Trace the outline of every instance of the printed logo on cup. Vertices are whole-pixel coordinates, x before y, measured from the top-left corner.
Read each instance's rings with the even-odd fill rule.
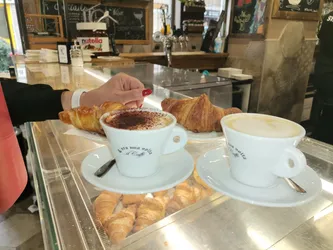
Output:
[[[229,150],[234,157],[237,158],[241,158],[245,160],[247,159],[245,154],[240,150],[231,144],[229,142],[228,145]]]
[[[123,155],[134,156],[138,158],[148,155],[151,155],[152,153],[152,149],[141,147],[133,146],[129,146],[131,147],[122,147],[117,149],[118,152]]]

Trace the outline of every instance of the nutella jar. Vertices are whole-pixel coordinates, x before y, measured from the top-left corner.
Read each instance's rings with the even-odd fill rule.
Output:
[[[106,23],[85,22],[83,23],[77,23],[77,29],[79,34],[78,35],[77,40],[81,46],[82,50],[89,50],[93,51],[106,52],[110,51],[109,46],[109,39],[106,30]]]

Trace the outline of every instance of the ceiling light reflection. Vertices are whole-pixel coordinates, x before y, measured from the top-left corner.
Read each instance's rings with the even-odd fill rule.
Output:
[[[84,69],[84,72],[104,82],[107,82],[110,78],[111,77],[106,77],[104,74],[100,73],[97,71],[89,69]]]
[[[161,107],[161,103],[160,101],[156,101],[151,98],[153,97],[149,97],[144,99],[144,103],[145,103],[153,107],[158,109],[162,109]],[[149,108],[148,106],[147,108]]]
[[[331,194],[333,194],[333,185],[332,183],[321,178],[322,185],[322,189]]]
[[[165,232],[164,236],[166,240],[165,245],[168,245],[170,249],[179,250],[185,250],[195,249],[195,247],[191,244],[189,240],[187,240],[187,235],[182,232],[182,230],[179,230],[177,226],[172,224],[170,225],[169,225],[165,231]],[[192,238],[191,241],[193,240]]]
[[[314,221],[316,221],[329,214],[333,212],[333,205],[329,206],[328,208],[326,208],[319,212],[315,215],[314,216]]]
[[[253,242],[257,245],[259,249],[267,249],[272,245],[265,236],[260,233],[254,229],[248,228],[247,231],[248,236],[252,239]]]

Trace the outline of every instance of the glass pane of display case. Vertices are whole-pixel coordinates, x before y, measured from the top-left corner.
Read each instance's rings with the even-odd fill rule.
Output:
[[[178,211],[167,213],[165,218],[136,233],[129,233],[128,237],[118,245],[112,244],[104,230],[96,220],[93,202],[100,194],[102,190],[87,182],[81,172],[81,164],[85,158],[96,150],[106,146],[102,143],[97,143],[79,136],[65,134],[71,127],[57,120],[34,123],[27,126],[32,162],[37,195],[40,207],[43,236],[47,249],[131,249],[136,250],[159,249],[204,249],[221,249],[222,245],[226,250],[241,249],[322,249],[317,241],[312,241],[313,237],[331,232],[333,191],[332,187],[333,147],[306,137],[298,146],[306,155],[308,165],[316,171],[322,180],[323,192],[315,200],[297,207],[289,208],[268,208],[242,202],[217,193],[211,193],[202,199],[183,207]],[[96,72],[109,72],[109,70],[88,68],[74,70],[66,66],[49,66],[26,66],[34,71],[27,74],[27,82],[32,83],[46,82],[55,88],[60,89],[64,88],[73,89],[79,86],[89,89],[100,85],[113,74],[103,73],[97,74]],[[158,108],[162,100],[168,97],[177,98],[192,97],[209,90],[202,88],[189,88],[180,92],[170,90],[154,84],[152,95],[145,99],[145,104]],[[225,145],[225,140],[223,136],[213,140],[201,142],[197,141],[191,141],[186,145],[186,149],[196,162],[197,158],[208,151]],[[331,237],[321,237],[321,243],[330,247],[333,243]],[[71,75],[70,83],[61,78],[63,74],[67,74],[66,68]],[[195,184],[196,180],[193,174],[187,181],[190,185]],[[117,205],[116,211],[120,210],[122,205]],[[171,187],[170,192],[175,190]]]
[[[204,85],[206,83],[207,87],[218,86],[230,85],[231,84],[230,80],[223,78],[212,76],[206,76],[199,73],[184,69],[169,68],[164,66],[147,63],[136,63],[133,67],[119,68],[111,68],[95,67],[92,69],[90,71],[96,74],[109,75],[111,76],[122,72],[137,78],[146,85],[149,86],[155,85],[163,87],[177,91],[180,89],[191,88],[201,84]]]

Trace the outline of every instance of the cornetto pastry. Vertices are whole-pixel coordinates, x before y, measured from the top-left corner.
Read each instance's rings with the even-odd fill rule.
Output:
[[[96,217],[96,219],[100,225],[100,226],[104,226],[106,221],[107,221],[112,217],[113,213],[114,210],[121,196],[121,194],[111,192],[107,191],[103,191],[96,199],[94,202],[94,209]]]
[[[213,132],[211,131],[221,132],[222,128],[220,122],[223,117],[230,114],[239,113],[243,112],[237,108],[229,108],[225,109],[214,106],[210,101],[206,94],[202,94],[201,96],[194,98],[183,99],[179,100],[171,98],[168,98],[162,101],[161,105],[163,110],[170,113],[176,117],[178,123],[187,129],[193,132]]]
[[[197,198],[194,190],[192,186],[188,184],[188,180],[184,182],[177,185],[174,193],[172,198],[167,205],[167,210],[169,213],[173,213],[195,203]]]
[[[99,107],[95,106],[90,108],[88,107],[80,107],[69,110],[63,111],[59,113],[59,119],[66,124],[70,124],[79,129],[91,132],[95,132],[104,135],[104,132],[100,124],[99,120],[101,116],[105,113],[120,110],[128,109],[129,108],[120,103],[110,102],[106,102]]]
[[[125,206],[136,204],[134,205],[140,205],[143,201],[144,200],[146,195],[144,194],[124,194],[122,197],[122,204]]]
[[[156,197],[152,198],[145,198],[145,199],[138,208],[137,213],[137,217],[133,232],[137,232],[145,228],[150,225],[151,225],[165,217],[166,207],[167,204],[169,200],[169,197]]]
[[[110,239],[112,243],[117,244],[124,240],[127,236],[132,230],[135,221],[137,208],[136,205],[131,205],[126,208],[124,208],[119,212],[115,214],[114,214],[105,222],[104,227],[104,228]]]

